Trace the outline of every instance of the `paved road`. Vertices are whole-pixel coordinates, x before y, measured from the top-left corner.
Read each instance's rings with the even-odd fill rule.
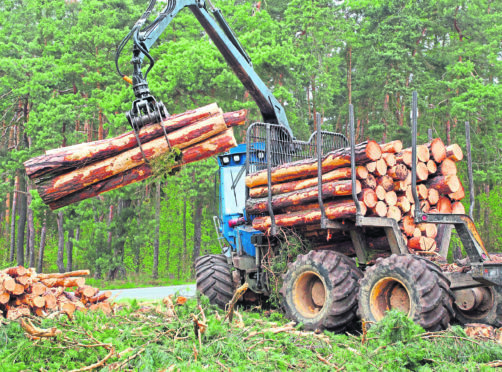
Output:
[[[195,296],[195,284],[188,284],[184,285],[173,286],[159,287],[139,288],[131,289],[126,289],[112,290],[112,297],[116,295],[115,299],[145,299],[154,300],[161,299],[171,294],[179,293],[179,294],[187,297],[191,297]]]

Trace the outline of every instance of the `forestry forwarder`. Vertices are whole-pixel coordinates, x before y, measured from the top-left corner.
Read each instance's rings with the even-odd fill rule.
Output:
[[[344,135],[322,131],[315,132],[307,142],[296,140],[291,131],[283,108],[256,73],[248,56],[220,12],[207,0],[168,0],[165,8],[152,23],[145,25],[156,1],[151,0],[149,7],[117,49],[117,59],[127,41],[132,38],[134,74],[132,80],[118,71],[123,78],[133,84],[136,99],[127,117],[135,132],[145,125],[156,123],[168,115],[164,105],[150,94],[146,78],[154,62],[149,53],[150,48],[180,10],[186,7],[190,9],[258,105],[264,122],[252,124],[247,131],[246,142],[218,157],[220,181],[220,215],[213,217],[223,254],[202,256],[196,260],[197,289],[222,308],[231,300],[234,290],[246,281],[249,286],[246,300],[271,294],[271,276],[264,266],[264,256],[279,255],[285,244],[282,233],[276,225],[272,208],[271,179],[272,167],[300,159],[316,158],[318,163],[318,201],[322,216],[320,224],[310,226],[310,230],[346,231],[351,238],[355,257],[347,256],[335,241],[328,249],[309,251],[288,261],[281,291],[282,304],[288,317],[304,324],[307,329],[327,329],[342,331],[352,326],[359,316],[366,321],[378,321],[391,308],[400,309],[427,330],[445,329],[455,316],[460,323],[479,322],[502,327],[502,264],[492,262],[469,216],[454,214],[428,214],[421,211],[416,189],[416,135],[417,97],[414,93],[412,115],[412,187],[415,209],[415,223],[433,223],[444,227],[438,243],[440,255],[446,258],[449,249],[452,227],[456,229],[469,259],[467,272],[443,273],[439,267],[429,260],[410,254],[395,219],[380,217],[363,217],[355,190],[355,153],[353,109],[350,104],[350,145]],[[322,175],[321,158],[329,151],[349,147],[351,155],[352,197],[357,209],[356,217],[342,222],[327,219],[323,202],[321,180]],[[249,192],[244,183],[246,175],[266,168],[268,175],[268,212],[272,219],[268,235],[256,230],[250,225],[255,216],[246,215],[245,206]],[[370,240],[379,230],[387,239],[386,258],[374,261],[375,253]],[[151,63],[143,77],[141,66],[145,55]]]

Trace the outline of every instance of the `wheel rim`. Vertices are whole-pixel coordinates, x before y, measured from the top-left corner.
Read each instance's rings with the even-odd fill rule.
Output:
[[[487,315],[490,312],[494,305],[494,290],[490,287],[478,287],[474,288],[470,288],[463,290],[455,291],[455,303],[459,311],[465,316],[472,319],[480,319]]]
[[[322,309],[326,301],[326,287],[324,282],[317,272],[307,271],[299,275],[293,286],[293,301],[296,308],[300,314],[307,318],[314,318]]]
[[[392,309],[396,309],[409,315],[411,306],[410,295],[405,285],[398,279],[390,277],[386,277],[379,280],[374,286],[371,291],[370,298],[370,307],[373,315],[377,321],[381,320],[385,315],[386,312]]]

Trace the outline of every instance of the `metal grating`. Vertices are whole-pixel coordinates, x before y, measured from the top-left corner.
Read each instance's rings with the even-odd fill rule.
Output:
[[[257,122],[252,124],[247,131],[247,146],[246,169],[248,174],[267,168],[267,161],[266,152],[267,140],[269,140],[270,150],[270,156],[271,168],[286,163],[312,158],[317,158],[317,132],[313,133],[308,141],[293,140],[287,132],[282,126],[275,124],[270,124]],[[333,150],[349,147],[349,143],[346,137],[341,134],[325,131],[321,131],[322,138],[321,141],[322,156]],[[270,126],[270,135],[267,139],[267,125]]]

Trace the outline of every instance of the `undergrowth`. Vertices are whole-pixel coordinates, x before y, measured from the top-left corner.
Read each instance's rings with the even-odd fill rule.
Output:
[[[335,370],[360,371],[433,371],[490,370],[487,363],[502,359],[502,348],[494,342],[469,339],[459,326],[444,332],[427,333],[399,312],[393,312],[379,324],[375,325],[364,335],[338,335],[328,332],[317,334],[301,331],[301,326],[294,327],[277,312],[239,312],[231,325],[224,321],[224,312],[208,304],[207,299],[202,299],[200,309],[194,299],[175,307],[175,316],[168,316],[168,309],[161,303],[150,303],[146,306],[134,301],[128,304],[120,304],[115,315],[107,316],[100,312],[76,313],[73,321],[66,318],[35,320],[43,328],[56,327],[63,332],[54,339],[29,340],[24,334],[18,322],[8,322],[0,327],[0,362],[2,371],[38,370],[49,371],[79,369],[96,363],[113,353],[100,370],[170,371],[229,370],[271,371],[286,370],[330,371]],[[200,344],[195,332],[193,316],[202,321],[201,308],[206,318],[207,330],[201,335]]]

